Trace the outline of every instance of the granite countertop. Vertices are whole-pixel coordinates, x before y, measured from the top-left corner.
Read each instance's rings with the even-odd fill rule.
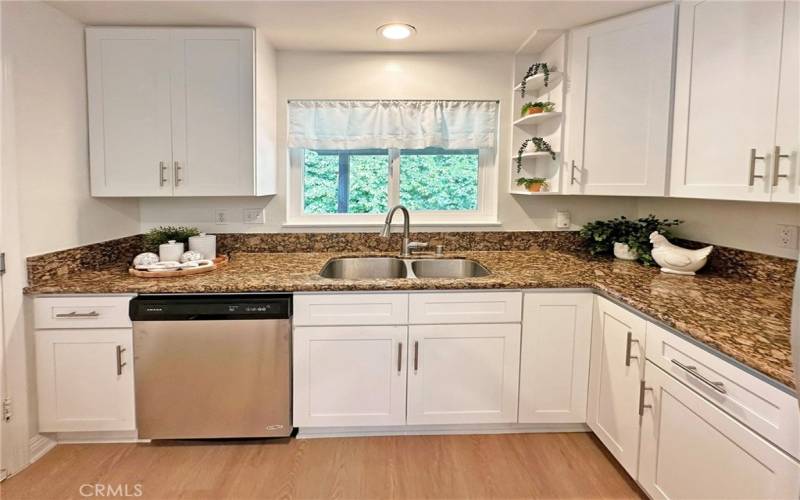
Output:
[[[126,267],[117,265],[102,270],[81,272],[40,282],[25,291],[30,294],[65,293],[175,293],[262,292],[456,289],[594,288],[766,375],[790,388],[794,388],[790,344],[791,288],[764,282],[718,276],[712,274],[693,277],[671,275],[630,262],[594,259],[582,254],[549,250],[468,252],[447,255],[471,258],[485,265],[493,274],[484,278],[446,279],[337,280],[321,278],[317,273],[329,259],[354,253],[234,253],[226,266],[208,273],[176,278],[147,279],[130,276]]]

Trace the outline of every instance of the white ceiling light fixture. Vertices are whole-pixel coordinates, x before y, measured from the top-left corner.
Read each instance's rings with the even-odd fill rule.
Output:
[[[410,37],[416,33],[416,28],[412,25],[401,23],[389,23],[381,26],[377,28],[377,32],[386,39],[393,40],[402,40]]]

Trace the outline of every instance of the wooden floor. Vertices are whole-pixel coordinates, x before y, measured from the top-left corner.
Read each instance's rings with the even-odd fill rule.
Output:
[[[7,500],[24,498],[49,500],[86,497],[80,493],[92,493],[95,484],[119,488],[104,491],[107,497],[126,491],[130,496],[149,499],[199,498],[208,499],[309,499],[326,498],[359,499],[399,498],[414,499],[523,499],[616,499],[645,497],[590,433],[448,436],[418,436],[223,442],[171,442],[164,444],[118,444],[60,445],[26,470],[0,484],[0,499]]]

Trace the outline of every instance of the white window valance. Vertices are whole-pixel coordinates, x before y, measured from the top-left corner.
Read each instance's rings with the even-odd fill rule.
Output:
[[[498,112],[498,103],[494,101],[437,101],[433,100],[415,101],[388,100],[372,101],[324,101],[303,100],[289,102],[288,125],[288,147],[314,149],[369,149],[378,148],[421,149],[429,147],[454,149],[494,148],[496,143]]]

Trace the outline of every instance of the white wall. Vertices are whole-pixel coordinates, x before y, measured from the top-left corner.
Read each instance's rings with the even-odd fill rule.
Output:
[[[225,232],[280,232],[285,218],[286,158],[285,153],[286,101],[292,99],[472,99],[500,100],[499,164],[500,168],[498,212],[502,227],[468,228],[472,230],[488,229],[525,230],[553,229],[555,209],[569,210],[576,225],[598,218],[636,214],[636,200],[592,197],[515,197],[507,193],[512,165],[512,157],[510,133],[513,57],[509,54],[408,54],[278,52],[278,138],[277,142],[279,175],[277,196],[265,198],[141,199],[140,212],[143,231],[160,224],[192,224],[206,231]],[[215,208],[231,209],[231,216],[241,222],[243,208],[266,208],[266,222],[263,226],[238,223],[215,225],[213,215]],[[294,231],[331,231],[317,228],[293,228]],[[374,228],[341,228],[340,230],[374,231]]]
[[[661,218],[676,218],[686,221],[674,232],[679,236],[690,239],[788,258],[797,259],[799,250],[779,248],[777,244],[777,224],[800,226],[800,205],[784,204],[666,198],[639,198],[638,203],[638,216],[643,217],[651,213]]]
[[[13,82],[13,95],[3,96],[13,100],[15,108],[13,119],[16,153],[21,224],[24,229],[22,236],[23,255],[32,255],[133,234],[139,231],[138,201],[134,199],[107,199],[91,198],[89,194],[86,84],[83,25],[50,6],[39,2],[4,2],[3,37],[4,60]]]
[[[83,25],[50,6],[40,2],[2,2],[2,56],[3,72],[2,155],[0,220],[3,250],[7,255],[8,273],[2,278],[3,324],[8,395],[13,399],[15,418],[3,428],[4,467],[14,472],[28,463],[29,439],[37,431],[31,323],[25,313],[26,305],[22,292],[25,281],[25,257],[32,255],[137,233],[139,229],[138,201],[134,199],[102,200],[89,197],[87,119]]]

